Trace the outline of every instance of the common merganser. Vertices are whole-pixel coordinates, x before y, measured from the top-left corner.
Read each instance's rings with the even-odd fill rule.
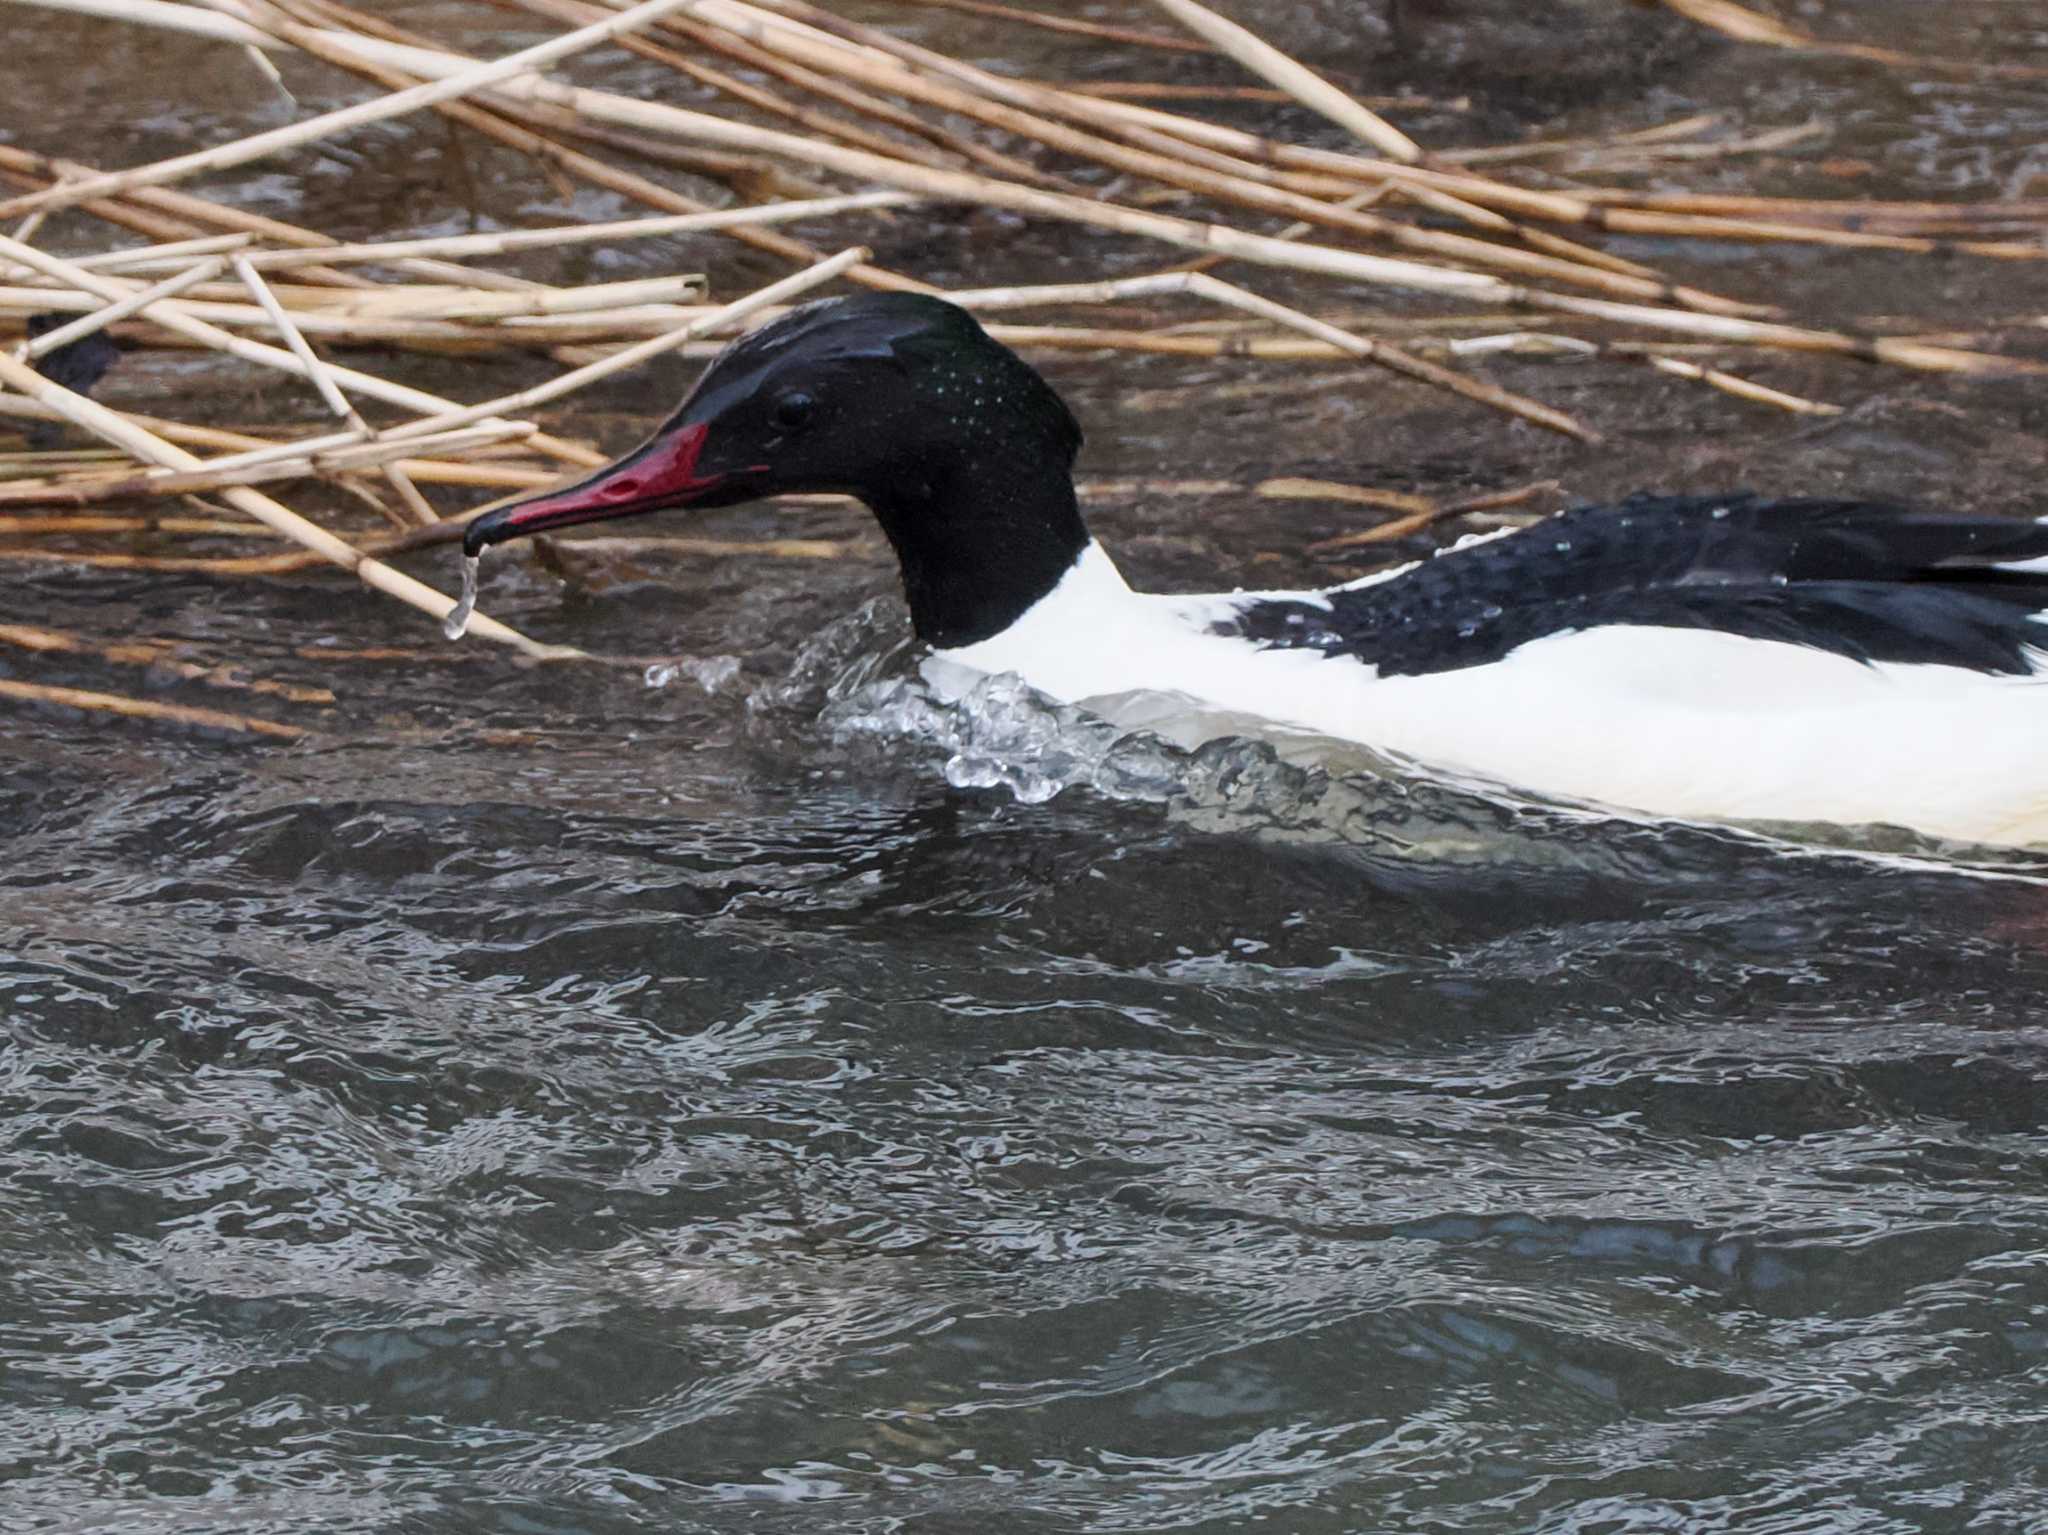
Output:
[[[2048,524],[2030,520],[1930,515],[1850,501],[1688,495],[1576,508],[1520,532],[1467,540],[1431,558],[1330,589],[1171,596],[1133,592],[1083,524],[1071,475],[1082,432],[1056,391],[961,308],[931,297],[888,292],[810,303],[734,342],[715,358],[677,412],[642,446],[576,484],[494,511],[466,529],[465,554],[513,537],[675,507],[720,507],[787,492],[847,492],[871,508],[898,557],[915,634],[938,655],[983,673],[1013,673],[1060,703],[1162,693],[1524,790],[1659,818],[1892,825],[1979,843],[2048,842]]]

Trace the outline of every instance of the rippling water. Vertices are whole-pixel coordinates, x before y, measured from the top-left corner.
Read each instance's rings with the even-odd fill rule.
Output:
[[[872,648],[747,690],[619,681],[617,708],[668,709],[669,740],[592,739],[584,772],[521,773],[496,747],[370,743],[256,760],[234,751],[9,767],[10,867],[0,883],[0,1084],[4,1506],[16,1527],[117,1527],[143,1491],[188,1527],[606,1529],[1159,1529],[1879,1529],[2040,1529],[2048,1448],[2047,889],[1720,834],[1596,824],[1415,785],[1318,776],[1253,749],[1120,744],[1127,794],[1073,789],[1040,806],[943,782],[975,759],[919,722],[920,685],[865,620],[838,631]],[[1050,732],[1092,762],[1100,736],[1024,699],[981,699],[964,729]],[[1332,795],[1360,820],[1342,840],[1303,835]]]
[[[1243,742],[1185,752],[990,684],[945,705],[906,648],[885,558],[856,516],[816,511],[851,552],[835,563],[605,564],[567,594],[509,556],[487,571],[486,605],[542,636],[678,662],[601,672],[527,671],[336,585],[227,585],[9,568],[10,602],[37,621],[83,633],[157,636],[342,695],[306,747],[265,750],[46,713],[0,719],[0,1528],[26,1531],[1023,1531],[2048,1532],[2048,871],[2040,858],[1613,822]],[[2032,508],[2043,424],[2038,389],[1758,359],[1749,372],[1851,406],[1832,422],[1795,421],[1616,365],[1501,361],[1499,377],[1596,419],[1610,446],[1569,448],[1351,372],[1279,388],[1237,365],[1057,363],[1091,428],[1090,474],[1316,474],[1454,492],[1562,474],[1575,494],[1742,484]],[[1700,46],[1604,93],[1543,131],[1602,133],[1711,109],[1747,133],[1817,117],[1826,136],[1793,154],[1682,169],[1693,188],[2039,196],[2047,118],[2038,88]],[[237,132],[252,77],[239,57],[43,18],[0,62],[17,103],[84,57],[90,79],[6,136],[124,164]],[[2048,301],[2039,267],[1660,247],[1638,253],[1817,314],[2029,326]],[[1228,519],[1151,499],[1103,506],[1097,521],[1142,582],[1191,589],[1255,567],[1262,585],[1349,575],[1300,554],[1347,514],[1257,502]],[[264,211],[455,228],[425,129],[388,129],[256,183]],[[1871,0],[1804,20],[1917,51],[2040,56],[2025,4]],[[899,230],[916,268],[1100,276],[1100,253],[1057,230]],[[563,208],[519,161],[477,162],[491,221],[626,216],[596,197]],[[1518,67],[1465,23],[1479,120],[1430,118],[1431,140],[1520,131],[1485,80]],[[217,378],[159,362],[111,381],[122,401],[177,414]],[[737,287],[754,275],[711,244],[603,256],[605,276],[679,259]],[[5,653],[0,668],[87,687],[134,687],[134,673]],[[636,422],[658,413],[681,368],[610,402]],[[292,79],[307,112],[350,91],[310,69]],[[674,79],[606,59],[613,84],[675,93]],[[730,512],[721,531],[790,530],[774,513]]]

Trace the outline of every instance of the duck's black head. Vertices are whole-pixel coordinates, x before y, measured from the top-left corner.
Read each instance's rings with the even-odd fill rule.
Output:
[[[856,496],[874,511],[898,556],[918,636],[939,647],[972,643],[1001,631],[1058,582],[1087,546],[1070,476],[1082,434],[1065,404],[1037,373],[956,305],[920,295],[887,292],[805,305],[735,342],[716,357],[678,411],[642,446],[575,485],[507,506],[471,524],[465,536],[466,553],[521,535],[675,507],[718,507],[782,493],[839,492]]]

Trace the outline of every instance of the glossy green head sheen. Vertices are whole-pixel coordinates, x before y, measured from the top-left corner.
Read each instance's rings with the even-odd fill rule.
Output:
[[[856,496],[872,509],[898,556],[915,627],[922,638],[940,647],[972,643],[1002,630],[1065,575],[1088,543],[1072,490],[1072,468],[1082,433],[1063,401],[1028,364],[994,340],[965,310],[939,299],[891,292],[808,304],[732,344],[715,359],[677,412],[640,448],[575,485],[503,509],[472,525],[464,542],[469,553],[522,534],[676,507],[716,507],[779,494],[832,491]]]

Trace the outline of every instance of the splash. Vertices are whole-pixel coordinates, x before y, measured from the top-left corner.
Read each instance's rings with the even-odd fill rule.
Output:
[[[1349,744],[1308,735],[1280,736],[1176,695],[1134,694],[1088,701],[1086,707],[1056,703],[1013,675],[988,675],[919,651],[894,604],[878,599],[811,636],[782,680],[759,688],[748,699],[749,710],[782,737],[800,717],[840,748],[865,743],[894,755],[906,745],[938,755],[944,780],[956,788],[1004,792],[1023,804],[1043,804],[1070,790],[1163,807],[1178,818],[1218,831],[1280,832],[1317,841],[1408,842],[1400,829],[1416,822],[1468,829],[1475,815],[1489,827],[1511,810],[1442,785],[1416,781],[1396,764]]]
[[[814,717],[833,704],[847,700],[868,683],[906,665],[913,643],[898,603],[876,597],[840,619],[827,623],[803,643],[783,679],[757,688],[747,699],[748,711],[756,717],[779,717],[793,714]]]
[[[708,694],[719,694],[740,676],[742,665],[740,656],[722,654],[650,664],[644,671],[644,683],[651,690],[667,689],[681,679],[691,681]]]
[[[1183,754],[1166,742],[1145,732],[1127,732],[1089,711],[1053,703],[1014,676],[967,673],[944,662],[928,660],[916,675],[873,678],[834,697],[819,714],[820,724],[841,741],[856,738],[920,743],[944,753],[943,776],[956,788],[1004,790],[1025,804],[1041,804],[1068,789],[1087,789],[1115,799],[1161,802],[1172,797],[1181,779]]]

